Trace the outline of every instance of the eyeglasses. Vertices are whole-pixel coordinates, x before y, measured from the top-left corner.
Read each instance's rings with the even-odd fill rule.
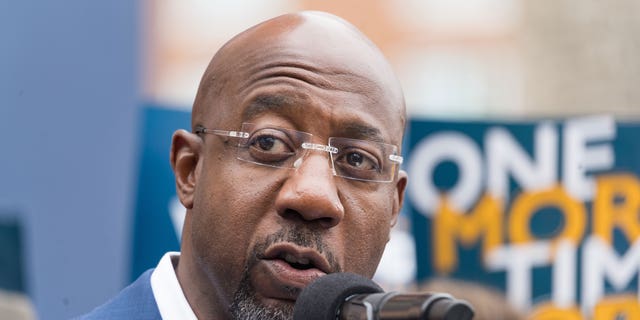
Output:
[[[334,175],[349,179],[376,182],[388,182],[392,181],[403,159],[398,153],[398,146],[371,141],[337,137],[329,137],[327,145],[312,143],[312,134],[289,129],[271,126],[259,126],[249,123],[243,123],[240,131],[232,131],[212,129],[208,129],[202,126],[196,126],[194,133],[199,134],[205,133],[239,139],[237,159],[248,162],[270,167],[295,169],[299,167],[307,154],[312,150],[329,153]]]

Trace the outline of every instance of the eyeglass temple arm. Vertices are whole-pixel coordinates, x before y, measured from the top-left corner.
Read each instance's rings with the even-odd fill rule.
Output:
[[[213,134],[223,136],[231,137],[244,138],[248,138],[249,136],[249,132],[235,131],[220,130],[214,129],[208,129],[202,126],[199,125],[195,127],[194,133],[197,134],[205,133],[208,134]]]

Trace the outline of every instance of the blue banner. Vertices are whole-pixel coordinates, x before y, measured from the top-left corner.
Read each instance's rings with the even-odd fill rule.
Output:
[[[534,319],[617,319],[620,315],[627,319],[640,319],[640,306],[638,302],[638,272],[640,268],[640,153],[640,123],[618,123],[609,116],[591,116],[559,121],[527,121],[519,122],[497,121],[432,121],[414,120],[410,122],[406,168],[409,172],[408,205],[416,244],[419,281],[435,276],[447,276],[481,283],[503,289],[509,301],[522,310],[528,310]]]

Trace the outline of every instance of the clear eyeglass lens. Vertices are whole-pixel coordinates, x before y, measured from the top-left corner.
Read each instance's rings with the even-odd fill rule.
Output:
[[[389,155],[397,154],[397,147],[387,144],[370,141],[336,137],[329,138],[329,145],[338,149],[337,153],[331,154],[333,164],[336,175],[346,178],[357,180],[387,182],[392,180],[397,166],[395,163],[389,160]]]
[[[260,128],[253,124],[246,123],[242,124],[242,132],[249,132],[248,137],[239,140],[237,159],[265,166],[283,168],[296,168],[295,164],[297,160],[302,159],[309,150],[319,150],[318,144],[312,144],[312,134],[289,129],[274,127],[266,127]],[[397,155],[397,147],[392,145],[370,141],[346,138],[330,137],[328,147],[320,152],[329,152],[334,171],[337,176],[355,180],[387,182],[392,180],[398,164],[389,160],[389,155]]]

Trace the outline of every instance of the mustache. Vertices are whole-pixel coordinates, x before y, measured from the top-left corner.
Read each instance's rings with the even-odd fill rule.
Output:
[[[269,235],[262,241],[256,244],[247,264],[248,269],[250,269],[262,259],[264,258],[267,248],[277,243],[284,242],[292,243],[299,246],[316,250],[326,258],[331,268],[332,272],[342,272],[342,267],[337,261],[329,246],[324,242],[320,233],[311,230],[303,226],[297,226],[293,227],[284,227],[274,233]]]
[[[277,307],[262,305],[256,297],[255,292],[250,279],[250,271],[261,259],[265,257],[266,250],[271,246],[277,243],[284,242],[292,243],[298,246],[316,250],[328,260],[330,267],[333,272],[342,272],[342,268],[335,258],[330,248],[322,239],[320,234],[303,227],[283,227],[255,245],[250,256],[245,264],[242,278],[236,291],[232,302],[228,309],[235,319],[291,319],[293,312],[293,305],[285,305]],[[301,288],[288,287],[283,289],[290,290],[291,295],[300,294]]]

